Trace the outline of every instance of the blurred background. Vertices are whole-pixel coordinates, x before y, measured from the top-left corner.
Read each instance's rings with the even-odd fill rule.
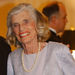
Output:
[[[6,28],[7,22],[6,24],[7,20],[7,15],[10,9],[14,7],[15,6],[20,3],[25,3],[23,2],[28,3],[32,4],[36,9],[37,9],[41,12],[43,7],[52,1],[57,1],[61,2],[65,5],[67,12],[67,16],[68,22],[65,28],[65,32],[63,34],[63,38],[65,41],[66,42],[72,43],[71,44],[71,48],[74,52],[75,48],[75,0],[0,0],[0,35],[6,38],[7,26]],[[12,49],[12,50],[16,47],[12,46],[11,45]]]

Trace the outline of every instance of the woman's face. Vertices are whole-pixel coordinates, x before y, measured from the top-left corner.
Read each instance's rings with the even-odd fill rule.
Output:
[[[13,15],[11,21],[12,19],[12,25],[13,31],[15,34],[18,40],[22,43],[26,43],[31,41],[35,39],[34,38],[38,37],[37,36],[36,30],[35,26],[36,28],[34,20],[32,18],[28,12],[24,10],[24,11],[21,12],[15,15]]]

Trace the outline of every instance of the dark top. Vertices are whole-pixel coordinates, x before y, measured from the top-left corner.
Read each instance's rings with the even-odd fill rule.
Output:
[[[65,44],[69,44],[70,45],[70,49],[73,50],[75,50],[75,31],[69,30],[65,30],[62,36],[62,40],[63,40]]]
[[[11,50],[10,46],[9,46],[4,38],[0,36],[0,75],[7,75],[7,61],[8,55],[11,51]]]
[[[57,36],[55,32],[54,34],[54,32],[50,30],[50,34],[51,33],[49,38],[46,42],[52,41],[57,42],[62,42],[62,39],[58,36]]]

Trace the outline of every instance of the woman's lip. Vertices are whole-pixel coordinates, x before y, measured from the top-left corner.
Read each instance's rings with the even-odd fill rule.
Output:
[[[24,36],[20,36],[20,38],[24,38],[28,36],[30,34]]]
[[[25,32],[23,33],[22,34],[21,32],[20,37],[23,38],[29,35],[29,33]]]
[[[27,31],[25,32],[20,32],[19,35],[27,33],[30,33]]]

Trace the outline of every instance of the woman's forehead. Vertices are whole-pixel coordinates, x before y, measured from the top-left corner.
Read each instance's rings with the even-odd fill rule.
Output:
[[[30,16],[29,12],[24,10],[24,11],[18,13],[12,16],[12,20],[16,20],[15,21],[17,20],[28,19],[30,19],[28,20],[32,19],[31,14]]]

